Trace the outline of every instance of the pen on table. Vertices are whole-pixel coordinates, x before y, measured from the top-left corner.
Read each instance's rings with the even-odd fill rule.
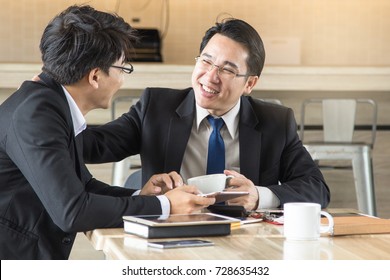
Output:
[[[234,222],[230,224],[231,231],[233,229],[241,228],[239,227],[241,227],[241,223],[239,220],[238,222]]]

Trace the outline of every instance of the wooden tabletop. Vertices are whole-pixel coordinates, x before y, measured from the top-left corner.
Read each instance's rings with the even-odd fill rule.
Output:
[[[315,259],[352,260],[375,260],[379,259],[390,260],[390,234],[338,236],[334,237],[323,236],[317,241],[287,241],[283,236],[283,226],[262,222],[244,225],[238,228],[232,229],[231,235],[218,237],[204,237],[198,238],[214,242],[215,246],[173,249],[159,249],[148,247],[147,242],[155,239],[145,239],[124,233],[122,228],[110,229],[99,229],[86,233],[94,248],[103,251],[107,259],[116,259],[173,260],[177,259],[188,260],[214,259],[218,260],[259,259],[277,260],[286,259]],[[346,212],[351,212],[350,209],[345,209]],[[181,238],[185,240],[194,238]],[[163,240],[173,240],[171,239],[158,239]]]

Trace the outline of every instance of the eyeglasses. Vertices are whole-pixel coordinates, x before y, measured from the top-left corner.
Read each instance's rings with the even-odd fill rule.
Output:
[[[117,66],[113,65],[110,67],[121,69],[124,73],[129,74],[131,74],[134,70],[133,66],[129,63],[126,64],[127,67]]]
[[[236,77],[246,77],[250,75],[246,74],[241,74],[237,73],[236,69],[229,67],[229,65],[224,65],[220,66],[216,65],[209,59],[202,57],[199,56],[195,58],[199,68],[209,72],[210,71],[211,71],[215,68],[217,68],[217,72],[219,77],[227,80],[231,80],[235,78]]]

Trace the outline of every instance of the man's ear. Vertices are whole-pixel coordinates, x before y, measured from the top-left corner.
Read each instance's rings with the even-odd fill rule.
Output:
[[[249,95],[254,87],[257,83],[259,79],[259,77],[257,76],[249,76],[246,82],[246,84],[244,90],[244,95]]]
[[[102,73],[102,71],[98,68],[94,68],[89,72],[88,79],[89,84],[95,89],[97,89],[99,88],[99,84],[100,76]]]

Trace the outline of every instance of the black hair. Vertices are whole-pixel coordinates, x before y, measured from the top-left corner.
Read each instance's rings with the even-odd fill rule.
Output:
[[[99,68],[107,74],[112,64],[123,56],[125,61],[129,60],[133,50],[133,46],[137,39],[135,35],[135,30],[118,15],[99,11],[87,5],[75,5],[68,8],[52,19],[44,31],[40,43],[40,49],[42,57],[43,66],[42,70],[50,76],[60,84],[67,85],[75,83],[82,79],[88,72],[95,68]]]
[[[229,38],[239,43],[246,48],[249,54],[246,62],[248,69],[248,74],[253,75],[260,76],[264,65],[265,59],[265,52],[263,43],[261,38],[257,31],[250,25],[244,21],[238,19],[231,18],[223,20],[222,22],[216,24],[208,30],[206,32],[202,40],[200,47],[200,53],[201,53],[211,38],[216,34],[220,34]]]

